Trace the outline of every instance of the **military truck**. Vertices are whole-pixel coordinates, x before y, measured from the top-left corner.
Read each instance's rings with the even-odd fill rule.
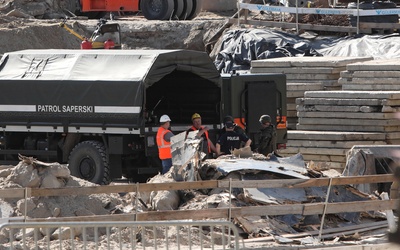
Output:
[[[221,121],[224,116],[229,114],[240,120],[250,136],[254,136],[259,127],[258,117],[266,112],[279,121],[286,116],[286,84],[285,75],[279,74],[238,74],[221,76],[207,54],[202,52],[179,50],[23,50],[4,54],[0,62],[0,164],[14,164],[18,162],[18,154],[34,157],[43,161],[54,161],[68,165],[72,175],[99,184],[106,184],[115,179],[123,177],[131,178],[157,174],[160,170],[160,162],[155,137],[159,124],[159,117],[167,113],[172,119],[172,131],[176,134],[190,128],[192,113],[200,113],[204,124],[210,127],[211,138],[216,141],[222,125]],[[281,123],[285,128],[279,130],[281,135],[278,143],[285,143],[286,127]]]

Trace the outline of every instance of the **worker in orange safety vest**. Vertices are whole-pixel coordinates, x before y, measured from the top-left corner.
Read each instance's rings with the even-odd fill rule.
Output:
[[[210,140],[208,130],[210,129],[207,127],[202,125],[202,120],[200,114],[196,113],[194,113],[191,118],[192,120],[192,126],[187,130],[187,134],[188,133],[192,131],[199,131],[196,137],[199,138],[203,138],[201,149],[206,155],[205,159],[212,158],[213,153],[216,153],[216,149],[214,143]]]
[[[170,140],[173,135],[174,137],[174,135],[169,129],[171,120],[169,116],[167,115],[162,115],[160,118],[160,126],[157,133],[156,140],[158,148],[159,154],[159,158],[161,159],[162,163],[162,174],[164,174],[168,172],[172,166],[172,162],[171,145]]]

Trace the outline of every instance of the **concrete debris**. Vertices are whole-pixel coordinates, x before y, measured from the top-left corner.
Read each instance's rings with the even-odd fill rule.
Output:
[[[180,202],[180,198],[177,190],[162,190],[160,191],[144,192],[140,192],[139,196],[144,203],[147,204],[150,209],[155,211],[170,210],[176,210],[178,207]],[[164,175],[159,174],[150,179],[149,179],[148,183],[163,183],[176,182],[172,177],[173,168],[169,172]]]
[[[294,240],[283,237],[278,236],[274,236],[275,241],[280,244],[284,244],[293,243],[294,241]]]
[[[399,165],[400,162],[399,145],[355,145],[347,153],[347,157],[346,166],[343,172],[343,176],[353,176],[383,174],[392,174],[394,167]],[[368,184],[357,184],[353,186],[362,192],[372,194],[375,190],[379,193],[386,192],[390,193],[391,183],[370,183]]]
[[[307,172],[304,161],[300,153],[296,155],[288,157],[279,157],[279,158],[274,155],[270,155],[268,158],[260,154],[253,154],[254,157],[248,158],[237,158],[230,155],[223,157],[219,157],[218,159],[206,160],[202,166],[201,173],[210,173],[210,170],[207,168],[213,168],[217,171],[224,175],[236,171],[253,171],[251,172],[264,171],[271,172],[285,176],[289,176],[302,179],[306,179],[310,178],[305,175]],[[202,178],[208,179],[208,177],[203,175]]]
[[[0,199],[0,218],[5,219],[15,217],[27,216],[27,218],[73,217],[76,216],[101,215],[111,214],[116,207],[123,204],[123,201],[118,194],[95,194],[86,196],[36,197],[31,197],[26,199],[6,198]],[[12,192],[12,188],[51,188],[87,186],[96,186],[96,184],[90,183],[75,177],[71,176],[67,166],[56,163],[46,163],[38,161],[33,158],[20,156],[21,161],[15,166],[0,166],[0,189]],[[8,236],[0,232],[0,245],[8,241]],[[55,234],[50,234],[51,238],[63,237],[68,234],[63,231],[61,236],[57,231]],[[74,235],[79,237],[80,233],[76,231]]]
[[[159,211],[174,210],[198,210],[214,208],[239,208],[248,206],[267,205],[319,203],[324,201],[328,194],[328,187],[311,187],[307,188],[233,188],[231,193],[225,188],[194,190],[171,190],[121,194],[79,196],[67,197],[34,197],[20,200],[10,199],[3,199],[0,204],[2,217],[12,217],[25,215],[32,218],[87,216],[105,215],[115,213],[130,213],[147,210]],[[198,157],[197,150],[189,150],[194,154],[183,156],[187,158],[164,175],[159,174],[150,179],[148,183],[162,183],[175,182],[176,172],[181,171],[179,176],[196,176],[196,180],[225,180],[254,181],[288,179],[310,179],[319,171],[307,169],[301,154],[290,157],[278,157],[272,154],[267,157],[254,153],[248,158],[239,158],[232,155],[201,161]],[[264,215],[235,216],[233,220],[241,231],[249,238],[257,238],[270,237],[277,244],[285,245],[290,244],[313,245],[321,244],[312,236],[307,235],[294,239],[285,235],[296,235],[300,232],[314,232],[321,224],[321,215],[310,215],[292,214],[288,210],[288,214],[276,216]],[[95,185],[73,177],[69,175],[68,168],[57,163],[43,163],[31,158],[23,157],[18,165],[11,167],[1,167],[0,174],[9,173],[7,177],[0,177],[0,188],[21,187],[49,187],[88,186]],[[338,213],[336,214],[327,214],[324,229],[328,230],[348,226],[357,226],[368,213]],[[374,198],[350,186],[331,186],[328,202],[355,201],[362,201]],[[50,231],[42,230],[41,235],[50,237],[50,239],[68,239],[72,233],[75,237],[81,237],[82,232],[78,230]],[[318,176],[337,176],[339,172],[331,171],[319,172]],[[0,233],[0,243],[8,242],[8,237]],[[190,143],[178,143],[180,148],[187,148],[189,144],[194,145],[192,140]],[[135,207],[135,198],[137,194],[142,203]],[[190,174],[186,173],[190,164]],[[93,231],[87,233],[93,236]]]
[[[202,158],[203,153],[199,149],[201,143],[203,139],[196,138],[198,131],[192,131],[187,134],[184,132],[174,136],[171,139],[171,150],[173,166],[171,173],[174,180],[179,181],[196,181],[196,168],[199,162]]]
[[[245,147],[238,149],[234,149],[232,153],[232,155],[238,158],[248,158],[252,157],[253,153],[254,152],[252,152],[250,147]]]

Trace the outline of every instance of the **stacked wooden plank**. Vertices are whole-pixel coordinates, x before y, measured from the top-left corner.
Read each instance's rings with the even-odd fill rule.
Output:
[[[397,118],[400,105],[400,91],[344,91],[309,91],[305,92],[304,97],[296,99],[299,120],[297,126],[298,131],[289,131],[287,149],[282,151],[283,155],[290,155],[294,153],[302,153],[306,161],[307,160],[331,162],[329,167],[343,169],[346,161],[346,153],[353,145],[375,145],[396,144],[400,143],[400,120]]]
[[[381,59],[366,62],[358,63],[351,64],[347,65],[346,71],[342,71],[340,74],[340,77],[338,81],[342,86],[342,90],[351,90],[374,91],[378,90],[380,91],[384,90],[388,91],[395,90],[400,90],[400,59]]]
[[[282,73],[286,74],[287,80],[287,113],[288,129],[296,129],[296,125],[298,121],[295,100],[304,96],[304,91],[329,90],[337,90],[341,89],[341,85],[338,81],[341,71],[345,71],[348,64],[362,61],[373,60],[369,57],[286,57],[282,58],[277,58],[252,61],[251,64],[251,73]]]

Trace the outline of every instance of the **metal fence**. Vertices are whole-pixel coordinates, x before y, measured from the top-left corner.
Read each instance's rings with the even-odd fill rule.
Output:
[[[1,245],[7,249],[88,249],[161,249],[159,250],[172,249],[243,249],[239,247],[239,238],[237,229],[231,222],[225,221],[159,221],[151,222],[147,221],[141,222],[111,222],[106,222],[10,222],[0,225],[0,237],[3,241]],[[8,242],[4,244],[4,238],[8,238]]]
[[[308,1],[292,1],[296,5],[291,7],[279,5],[283,2],[289,4],[290,1],[278,1],[279,4],[275,5],[268,5],[244,3],[240,0],[238,0],[237,5],[240,13],[240,9],[245,9],[253,11],[273,12],[282,13],[289,13],[295,15],[295,21],[297,33],[299,33],[299,15],[307,14],[318,15],[345,15],[350,17],[350,20],[353,20],[352,26],[355,26],[358,35],[360,31],[360,18],[373,16],[383,21],[382,17],[387,16],[394,16],[395,22],[387,20],[390,26],[388,26],[392,29],[397,28],[392,25],[398,24],[398,15],[400,15],[400,9],[393,6],[389,8],[383,9],[375,9],[373,6],[371,1],[371,6],[367,5],[368,3],[358,1],[360,0],[355,1],[354,5],[351,5],[352,8],[311,8],[307,6]],[[240,26],[240,17],[238,17],[238,23]],[[336,6],[336,1],[333,1],[335,6]],[[325,29],[328,25],[325,25]]]

